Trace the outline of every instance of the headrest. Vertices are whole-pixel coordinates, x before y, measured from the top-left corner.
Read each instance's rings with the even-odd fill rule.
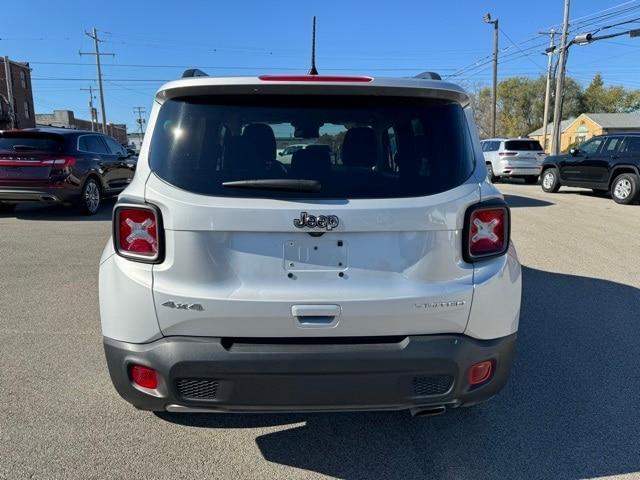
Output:
[[[329,148],[313,148],[317,146],[311,145],[306,148],[298,150],[293,153],[291,161],[291,173],[294,177],[303,179],[308,178],[317,178],[322,176],[329,172],[331,168],[331,162]]]
[[[274,133],[272,129],[269,125],[256,123],[245,126],[242,134],[244,153],[249,156],[253,157],[249,162],[264,163],[270,163],[275,161],[276,157],[276,142]]]
[[[376,135],[374,130],[369,127],[355,127],[348,130],[345,135],[342,147],[341,158],[344,165],[356,167],[372,167],[376,164],[377,158],[378,148]]]

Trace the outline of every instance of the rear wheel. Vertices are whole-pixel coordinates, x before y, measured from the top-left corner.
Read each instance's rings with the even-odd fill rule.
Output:
[[[611,187],[611,194],[612,198],[616,203],[623,204],[631,204],[638,198],[639,190],[639,179],[637,175],[630,173],[624,173],[616,177]]]
[[[89,178],[85,183],[82,189],[81,195],[77,206],[81,213],[87,215],[92,215],[96,214],[100,207],[102,198],[100,187],[94,178]]]
[[[541,184],[542,190],[548,193],[555,193],[559,190],[560,186],[558,171],[556,168],[550,168],[545,170],[542,176],[542,180]]]
[[[494,173],[493,168],[491,163],[487,163],[486,165],[487,171],[487,179],[492,183],[496,183],[499,179]]]
[[[0,202],[0,213],[10,213],[14,211],[16,207],[16,204],[11,204]]]
[[[532,185],[537,184],[539,177],[537,176],[528,176],[524,178],[525,183],[528,184]]]

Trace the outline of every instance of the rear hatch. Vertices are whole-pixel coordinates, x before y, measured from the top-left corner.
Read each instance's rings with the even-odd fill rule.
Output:
[[[0,132],[0,186],[6,185],[17,186],[36,183],[44,183],[49,179],[55,160],[60,158],[64,145],[62,136],[50,133],[15,130]]]
[[[505,142],[505,151],[501,152],[509,161],[511,163],[517,166],[538,167],[544,159],[545,155],[543,150],[539,142],[535,140],[525,139],[519,139],[517,140],[509,140]]]
[[[473,292],[473,267],[461,258],[461,231],[466,207],[479,200],[479,187],[472,177],[475,161],[465,113],[460,103],[444,99],[371,95],[336,96],[326,95],[201,95],[166,99],[157,116],[148,158],[152,172],[146,184],[146,199],[161,209],[165,231],[166,259],[153,267],[153,291],[160,327],[165,335],[194,335],[228,337],[383,336],[465,331]],[[277,162],[277,149],[292,143],[309,145],[293,154],[290,165]]]

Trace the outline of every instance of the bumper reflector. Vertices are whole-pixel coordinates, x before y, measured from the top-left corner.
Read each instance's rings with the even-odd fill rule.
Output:
[[[141,387],[153,390],[157,388],[158,384],[157,373],[154,369],[138,365],[134,365],[130,367],[130,377],[133,383]]]
[[[478,385],[487,381],[491,377],[493,369],[493,365],[492,361],[485,361],[475,364],[470,368],[468,376],[468,380],[470,385]]]

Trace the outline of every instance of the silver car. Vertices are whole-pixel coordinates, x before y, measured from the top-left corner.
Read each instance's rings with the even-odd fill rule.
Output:
[[[545,158],[545,154],[542,147],[538,141],[526,138],[518,138],[512,139],[497,138],[484,140],[481,143],[487,169],[487,178],[494,183],[504,177],[524,179],[526,183],[533,184],[537,183],[541,170],[541,165]]]

